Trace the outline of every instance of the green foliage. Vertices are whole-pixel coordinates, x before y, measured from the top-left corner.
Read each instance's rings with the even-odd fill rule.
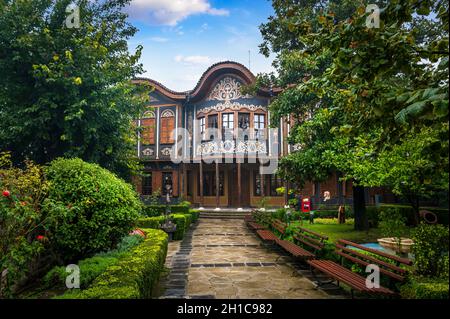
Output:
[[[423,223],[414,229],[412,236],[414,243],[412,250],[415,257],[414,264],[416,273],[421,276],[434,277],[448,277],[448,265],[449,243],[449,228],[441,225],[428,225]]]
[[[182,240],[186,231],[191,226],[189,225],[193,222],[193,218],[198,218],[199,215],[196,213],[194,213],[195,217],[190,213],[188,214],[173,214],[169,216],[177,227],[173,237],[174,240]],[[163,224],[165,220],[164,216],[160,216],[158,217],[150,217],[140,218],[137,223],[137,226],[142,228],[159,229],[162,224]]]
[[[390,237],[394,237],[398,241],[398,245],[400,245],[401,236],[407,232],[406,223],[406,218],[402,215],[398,209],[383,209],[380,213],[380,217],[379,227],[383,236]]]
[[[407,205],[387,204],[383,204],[380,206],[370,206],[366,207],[368,218],[372,221],[374,226],[378,226],[381,211],[392,209],[398,210],[403,217],[406,218],[406,225],[414,225],[415,221],[414,222],[415,217],[414,216],[415,212],[413,207]],[[439,224],[448,225],[449,217],[449,210],[444,208],[421,207],[420,209],[425,209],[434,213],[437,215],[438,221]]]
[[[77,263],[80,269],[80,288],[85,289],[89,287],[94,280],[110,266],[116,264],[120,258],[130,250],[140,244],[144,239],[140,236],[133,235],[124,237],[117,247],[116,249],[106,252],[98,254],[90,258],[84,259]],[[61,266],[55,267],[46,274],[42,280],[45,287],[50,288],[54,287],[65,288],[65,282],[68,274],[65,267]]]
[[[151,292],[158,281],[163,268],[167,252],[168,242],[167,234],[159,230],[145,230],[147,237],[144,242],[120,258],[117,263],[107,268],[93,283],[88,289],[78,292],[66,294],[58,298],[67,299],[137,299],[152,298]]]
[[[380,28],[372,29],[366,27],[366,3],[359,1],[290,1],[272,0],[275,14],[260,28],[264,41],[260,51],[268,56],[271,50],[278,56],[274,64],[278,75],[261,75],[257,81],[257,85],[276,86],[283,89],[270,106],[274,123],[289,115],[297,122],[291,128],[289,142],[300,146],[302,150],[283,157],[279,167],[279,175],[301,186],[306,181],[323,181],[331,171],[340,171],[346,180],[353,179],[361,186],[386,186],[412,203],[417,212],[417,198],[430,197],[441,191],[448,192],[449,165],[448,154],[449,145],[448,140],[448,2],[441,0],[436,2],[411,0],[405,1],[396,0],[384,3],[380,19]]]
[[[48,201],[46,208],[58,220],[47,227],[50,235],[52,246],[63,261],[72,261],[115,247],[121,238],[128,234],[139,215],[140,203],[137,195],[131,186],[118,178],[113,174],[95,164],[86,163],[79,159],[57,159],[47,167],[46,172],[50,183]]]
[[[401,297],[405,299],[449,299],[449,284],[448,279],[433,279],[421,277],[413,277],[407,284],[403,285],[400,289]]]
[[[192,216],[192,223],[196,223],[198,220],[200,216],[200,211],[196,210],[191,210],[193,209],[189,210],[189,214],[193,215]]]
[[[143,208],[143,215],[144,215],[148,217],[153,217],[160,216],[166,213],[167,205],[145,205]],[[190,209],[190,206],[185,204],[181,204],[177,205],[169,205],[171,213],[175,214],[176,213],[184,214],[188,214]]]
[[[94,162],[127,178],[130,170],[138,169],[135,153],[137,132],[132,123],[142,113],[149,98],[149,87],[135,85],[130,81],[143,72],[142,64],[138,63],[143,47],[138,47],[134,53],[130,53],[127,41],[138,31],[128,21],[123,9],[131,0],[100,1],[70,0],[14,0],[0,2],[0,110],[0,150],[12,149],[14,162],[20,162],[26,157],[43,165],[58,157],[79,157],[90,162]],[[81,23],[79,28],[66,28],[66,8],[72,2],[80,7]]]
[[[0,273],[8,269],[6,276],[0,283],[0,297],[13,297],[15,291],[14,287],[29,275],[31,266],[35,265],[37,257],[44,251],[47,241],[44,225],[50,221],[51,217],[41,210],[41,203],[48,190],[48,183],[41,167],[27,161],[24,168],[16,168],[12,166],[9,154],[0,153]],[[10,195],[4,196],[3,191],[8,191]],[[38,240],[37,236],[43,236],[43,240]]]

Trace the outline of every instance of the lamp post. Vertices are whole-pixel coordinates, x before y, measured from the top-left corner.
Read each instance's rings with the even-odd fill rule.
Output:
[[[161,229],[165,231],[168,235],[169,237],[169,241],[173,241],[173,234],[176,230],[176,224],[173,223],[169,216],[170,216],[171,212],[170,201],[170,196],[172,192],[172,187],[168,182],[165,186],[166,190],[166,207],[164,215],[164,222],[161,226]],[[167,182],[167,178],[166,181]]]

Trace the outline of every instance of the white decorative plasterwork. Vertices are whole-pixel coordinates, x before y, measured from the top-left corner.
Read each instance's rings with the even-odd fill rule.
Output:
[[[238,111],[244,108],[246,108],[251,111],[255,111],[260,110],[266,111],[266,107],[261,105],[247,104],[242,104],[237,102],[233,102],[227,101],[226,102],[203,108],[198,110],[197,114],[201,113],[206,114],[212,111],[221,112],[225,110]]]
[[[175,115],[173,111],[171,110],[166,110],[161,113],[161,118],[166,118],[175,117]]]
[[[246,95],[242,95],[241,90],[242,84],[237,80],[231,77],[225,77],[218,83],[216,85],[210,94],[207,100],[228,101],[235,100],[241,98],[251,98],[251,96]]]
[[[165,148],[161,150],[161,154],[165,156],[170,156],[172,151],[170,148]]]
[[[143,150],[142,153],[145,156],[153,156],[154,154],[154,150],[150,148],[147,148]]]
[[[206,155],[224,154],[245,153],[267,153],[266,143],[259,141],[241,141],[236,146],[236,142],[232,140],[225,140],[227,141],[214,142],[216,141],[203,143],[197,147],[197,154]]]
[[[157,116],[155,116],[155,112],[153,111],[146,111],[144,114],[143,118],[146,119],[153,119]]]

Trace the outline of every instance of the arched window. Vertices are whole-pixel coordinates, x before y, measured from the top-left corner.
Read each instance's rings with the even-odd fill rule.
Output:
[[[172,144],[174,143],[174,139],[172,135],[172,133],[175,127],[175,115],[173,111],[171,110],[166,110],[161,113],[161,130],[160,143],[163,144]]]
[[[149,111],[145,112],[142,120],[141,121],[141,125],[143,129],[142,132],[141,140],[143,145],[150,145],[155,144],[156,119],[155,114],[153,111]]]

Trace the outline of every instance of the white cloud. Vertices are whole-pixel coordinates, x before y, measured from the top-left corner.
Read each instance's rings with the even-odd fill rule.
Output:
[[[213,63],[213,59],[211,57],[207,56],[202,56],[198,55],[188,56],[178,55],[173,59],[178,63],[182,63],[185,65],[209,65]]]
[[[149,39],[154,42],[164,43],[169,41],[169,39],[161,37],[153,37]]]
[[[225,16],[229,15],[229,11],[225,9],[221,9],[213,8],[209,2],[209,0],[133,0],[130,7],[127,10],[131,17],[140,19],[156,25],[166,25],[175,26],[179,22],[188,17],[195,14],[207,14],[217,16]]]

